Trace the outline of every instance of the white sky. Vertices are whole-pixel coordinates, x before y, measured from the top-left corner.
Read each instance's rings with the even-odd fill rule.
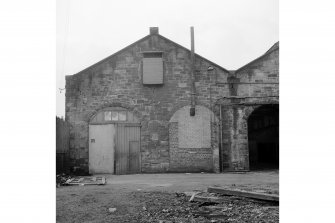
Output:
[[[97,62],[149,34],[149,27],[158,26],[160,34],[190,49],[190,26],[194,26],[195,32],[195,52],[229,70],[237,69],[261,55],[275,43],[279,40],[279,9],[278,0],[204,0],[200,1],[190,0],[142,0],[138,1],[120,0],[57,0],[57,85],[57,116],[65,116],[65,90],[60,93],[59,88],[65,88],[65,75],[72,75]]]

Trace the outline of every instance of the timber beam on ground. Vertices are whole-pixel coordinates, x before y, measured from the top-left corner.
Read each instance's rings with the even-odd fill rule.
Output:
[[[209,187],[208,190],[209,193],[216,193],[224,195],[233,196],[243,197],[261,200],[271,201],[275,202],[279,202],[279,197],[278,195],[262,193],[251,192],[247,191],[237,190],[233,190],[224,188],[216,187]]]

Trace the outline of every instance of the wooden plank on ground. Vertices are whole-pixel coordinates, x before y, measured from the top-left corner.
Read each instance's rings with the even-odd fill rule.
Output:
[[[107,182],[106,181],[105,177],[76,177],[74,178],[68,179],[65,184],[70,185],[103,185]]]
[[[193,201],[204,202],[216,202],[218,203],[226,201],[228,199],[216,197],[211,196],[207,197],[205,196],[195,195],[193,199]],[[194,192],[184,192],[185,196],[190,197],[192,197],[193,193]]]
[[[209,187],[208,190],[209,193],[216,193],[231,196],[235,196],[251,198],[256,199],[271,201],[279,202],[279,195],[260,193],[246,191],[236,190],[232,190],[224,188],[214,187]]]

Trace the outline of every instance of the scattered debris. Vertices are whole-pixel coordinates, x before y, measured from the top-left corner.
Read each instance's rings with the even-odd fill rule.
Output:
[[[183,222],[196,223],[219,222],[225,222],[258,223],[262,222],[275,223],[279,222],[279,207],[277,203],[260,200],[256,200],[248,199],[243,197],[227,196],[215,193],[209,193],[205,191],[197,191],[172,193],[161,191],[136,191],[137,187],[134,187],[135,191],[129,192],[125,196],[119,194],[113,199],[111,190],[106,187],[97,188],[101,193],[92,194],[90,189],[84,190],[87,194],[81,197],[75,194],[80,194],[82,190],[77,191],[75,188],[65,188],[71,190],[70,199],[75,195],[74,200],[79,201],[83,212],[89,209],[91,205],[97,203],[98,199],[108,197],[105,201],[103,205],[99,204],[99,208],[103,207],[103,211],[105,216],[104,222],[157,222],[170,223],[174,222],[178,223]],[[87,217],[85,222],[94,222],[93,216],[89,218]],[[189,202],[191,196],[196,193],[192,202]],[[69,222],[72,218],[66,218],[63,222]],[[106,196],[107,193],[111,193],[111,196]],[[122,200],[124,196],[127,200]]]
[[[230,208],[222,206],[203,206],[207,209],[212,210],[216,210],[225,211],[230,210]]]
[[[107,210],[111,213],[115,212],[117,209],[115,208],[110,208]]]
[[[194,191],[189,192],[189,191],[181,193],[176,192],[177,196],[180,196],[178,197],[183,196],[185,195],[186,196],[192,196],[194,192]]]
[[[189,198],[189,202],[192,202],[193,201],[195,196],[201,192],[193,192],[193,195],[192,193],[190,200]]]
[[[88,185],[103,185],[107,182],[106,181],[105,177],[74,177],[69,179],[64,183],[67,185],[77,185],[81,186]]]
[[[215,205],[219,203],[217,202],[211,202],[213,201],[207,202],[207,201],[202,203],[198,206],[200,207],[207,206]]]
[[[270,201],[279,202],[279,196],[277,195],[264,193],[252,192],[241,190],[235,189],[233,190],[224,188],[214,187],[209,187],[208,190],[208,192],[214,193],[218,193],[223,195],[234,196],[250,198],[254,199],[265,200]]]
[[[177,193],[155,192],[132,192],[132,199],[136,200],[142,203],[145,202],[145,209],[142,204],[139,209],[138,222],[161,222],[165,223],[172,222],[252,222],[279,222],[279,209],[278,205],[264,201],[253,200],[231,196],[223,196],[218,194],[198,191],[194,191],[192,192]],[[208,197],[216,198],[216,202],[206,201],[198,202],[197,197],[209,198]],[[189,198],[196,192],[193,202],[189,202]]]
[[[209,196],[210,197],[204,196],[195,196],[194,201],[201,202],[207,202],[205,201],[212,202],[220,202],[226,200],[219,197]]]
[[[65,173],[61,173],[63,174],[57,174],[56,177],[56,187],[59,187],[67,184],[65,183],[74,176],[69,175]]]
[[[224,198],[216,197],[212,194],[209,194],[205,192],[198,191],[196,192],[186,192],[179,194],[181,193],[176,193],[176,195],[177,197],[183,195],[187,197],[192,197],[194,194],[193,200],[189,199],[190,203],[191,201],[202,202],[216,202],[216,203],[221,201],[225,199]],[[205,193],[205,197],[204,195]],[[200,194],[202,195],[199,195]]]

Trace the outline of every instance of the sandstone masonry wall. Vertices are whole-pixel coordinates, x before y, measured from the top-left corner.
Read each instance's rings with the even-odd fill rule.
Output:
[[[124,107],[135,113],[141,122],[141,168],[142,172],[165,172],[170,170],[169,125],[169,120],[178,109],[190,104],[190,52],[184,48],[159,35],[150,35],[126,48],[113,56],[77,74],[66,77],[66,119],[71,124],[70,137],[70,158],[73,166],[88,170],[88,132],[89,118],[103,107]],[[196,65],[197,73],[196,77],[197,93],[197,103],[210,108],[218,94],[227,95],[229,89],[214,87],[216,79],[225,81],[228,76],[228,71],[196,55]],[[147,86],[142,84],[142,78],[141,63],[144,51],[163,51],[164,71],[164,84],[160,86]],[[214,67],[216,72],[207,72],[208,65]],[[190,160],[190,166],[196,166],[196,160]],[[218,147],[218,142],[212,142],[217,145],[210,150]],[[209,169],[213,169],[212,165]]]
[[[157,34],[152,34],[129,46],[108,58],[84,70],[77,74],[66,77],[66,120],[71,124],[70,135],[70,146],[69,153],[72,166],[88,171],[88,131],[89,119],[102,108],[109,107],[123,107],[133,112],[139,119],[141,123],[141,172],[194,171],[226,171],[249,170],[247,123],[247,119],[254,109],[263,104],[279,104],[279,90],[278,86],[279,72],[279,49],[275,49],[248,65],[234,72],[229,72],[223,68],[197,55],[195,59],[196,103],[213,111],[218,120],[211,122],[211,148],[201,148],[195,149],[178,147],[178,123],[168,121],[176,111],[190,104],[191,83],[190,76],[190,51]],[[164,64],[164,85],[151,86],[142,84],[142,59],[144,51],[162,51]],[[209,65],[214,68],[208,72]]]

